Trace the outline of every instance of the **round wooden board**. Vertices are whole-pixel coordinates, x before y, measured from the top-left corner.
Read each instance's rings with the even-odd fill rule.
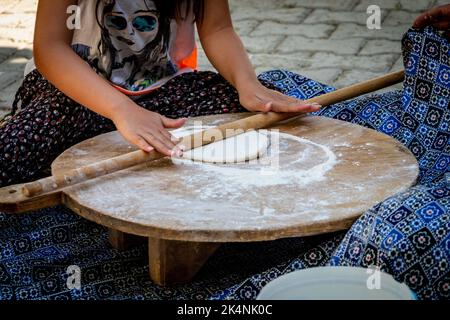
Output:
[[[418,163],[409,150],[391,137],[360,126],[328,118],[308,116],[291,120],[274,126],[268,133],[271,139],[272,146],[267,156],[250,163],[222,165],[194,163],[187,160],[173,160],[166,158],[137,166],[64,189],[63,202],[67,206],[87,219],[117,230],[142,236],[172,240],[204,242],[230,242],[271,240],[285,237],[302,236],[331,232],[348,228],[358,216],[381,201],[412,186],[418,177]],[[54,161],[52,168],[53,175],[134,150],[117,132],[111,132],[85,141],[67,150]],[[187,128],[200,119],[204,125],[215,125],[244,117],[250,114],[234,114],[188,119]]]

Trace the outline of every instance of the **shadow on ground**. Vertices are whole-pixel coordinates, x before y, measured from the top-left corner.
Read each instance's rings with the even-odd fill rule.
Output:
[[[25,66],[28,61],[32,56],[32,50],[27,48],[20,49],[15,47],[0,46],[0,118],[10,110],[15,93],[22,82]]]

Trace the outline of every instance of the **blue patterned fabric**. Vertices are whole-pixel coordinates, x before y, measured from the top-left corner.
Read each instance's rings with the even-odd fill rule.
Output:
[[[408,285],[420,299],[450,299],[450,175],[447,181],[443,178],[440,183],[429,185],[419,185],[406,192],[390,198],[364,214],[352,227],[332,257],[331,265],[359,266],[368,267],[373,265],[378,266],[381,270],[393,275],[395,279]]]
[[[420,185],[404,193],[388,199],[363,215],[352,227],[335,253],[331,261],[331,265],[364,266],[375,265],[394,276],[398,281],[406,283],[421,299],[450,299],[450,172],[450,127],[450,60],[449,43],[434,32],[430,27],[423,32],[412,30],[403,38],[403,47],[406,76],[401,104],[390,103],[381,109],[376,101],[359,108],[351,108],[341,105],[325,110],[324,114],[335,114],[338,119],[347,111],[353,122],[363,120],[362,124],[373,127],[396,138],[406,145],[418,159],[420,167]],[[373,117],[379,110],[383,110],[383,114]]]
[[[429,28],[422,32],[410,30],[403,41],[407,76],[404,85],[404,90],[366,97],[328,107],[317,114],[360,124],[378,130],[394,137],[406,145],[420,161],[420,184],[406,192],[390,198],[364,214],[348,232],[313,237],[288,239],[265,243],[237,244],[224,245],[210,259],[191,284],[162,288],[151,283],[148,276],[147,247],[143,245],[121,252],[109,248],[105,229],[83,219],[66,209],[58,207],[21,215],[0,214],[0,299],[252,299],[267,282],[287,272],[325,264],[364,266],[376,264],[400,281],[404,281],[422,298],[447,298],[450,285],[450,229],[449,204],[450,200],[449,153],[449,61],[448,43]],[[260,78],[272,82],[289,95],[305,99],[334,89],[287,71],[276,70],[262,74]],[[66,285],[67,269],[71,264],[81,267],[82,288],[69,290]]]
[[[295,269],[326,264],[342,238],[343,234],[323,236],[305,239],[287,239],[271,242],[223,245],[209,260],[191,284],[163,287],[151,283],[148,273],[148,254],[146,245],[137,246],[133,249],[120,252],[111,248],[107,240],[107,231],[102,227],[83,219],[64,207],[56,207],[30,213],[17,215],[0,214],[0,299],[222,299],[233,298],[248,299],[255,298],[257,291],[246,288],[241,289],[240,284],[252,276],[269,270],[258,282],[259,287],[280,275]],[[283,88],[298,96],[304,98],[326,93],[334,88],[321,85],[307,78],[286,72],[272,72],[272,76],[283,82]],[[81,290],[67,288],[67,267],[75,265],[81,268]]]
[[[439,180],[450,165],[450,110],[449,106],[450,96],[450,54],[448,41],[441,37],[431,28],[426,28],[425,31],[410,30],[402,40],[405,69],[404,91],[375,97],[362,104],[360,99],[347,103],[340,103],[327,108],[318,114],[355,123],[380,131],[397,139],[410,149],[419,161],[420,171],[419,183],[428,183]]]
[[[391,274],[399,281],[405,283],[422,299],[450,299],[450,175],[449,171],[450,163],[450,96],[450,54],[448,41],[442,38],[431,27],[424,30],[410,30],[402,40],[406,76],[403,90],[361,98],[331,106],[317,112],[318,115],[330,117],[358,124],[380,131],[397,139],[412,151],[419,163],[420,170],[419,185],[403,193],[390,198],[368,211],[352,226],[330,261],[331,265],[359,266],[368,267],[373,265],[379,266],[381,270]],[[264,272],[245,283],[247,289]],[[257,291],[258,287],[254,285],[251,290]],[[270,74],[264,77],[270,79]]]
[[[285,239],[268,243],[248,243],[223,245],[209,260],[191,284],[161,287],[154,284],[149,280],[147,245],[143,244],[126,251],[113,250],[108,243],[106,230],[102,227],[83,219],[64,207],[55,207],[23,215],[14,215],[0,214],[0,300],[28,299],[56,299],[60,300],[93,299],[224,299],[233,294],[243,299],[255,298],[255,294],[247,290],[240,295],[238,287],[247,277],[269,270],[259,282],[261,286],[283,273],[301,266],[325,265],[343,236],[330,235],[305,239]],[[67,268],[72,265],[81,267],[81,290],[67,288]],[[329,245],[323,244],[328,239]]]

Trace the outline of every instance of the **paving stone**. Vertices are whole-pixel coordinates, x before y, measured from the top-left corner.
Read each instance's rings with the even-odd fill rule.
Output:
[[[14,55],[11,56],[11,57],[4,61],[0,64],[0,72],[12,72],[10,71],[17,72],[23,72],[25,65],[28,61],[28,59],[22,56]]]
[[[282,4],[286,7],[288,6],[297,7],[295,6],[310,8],[321,8],[341,10],[345,10],[352,9],[358,2],[358,0],[301,0],[284,0]]]
[[[380,76],[384,74],[383,72],[374,72],[370,71],[354,70],[347,70],[342,73],[334,83],[335,87],[337,88],[341,88],[345,87],[376,77]]]
[[[0,23],[0,27],[15,28],[33,28],[35,23],[35,13],[12,13],[10,14],[2,14],[1,16]]]
[[[34,34],[33,30],[29,30],[25,28],[12,28],[0,27],[0,39],[4,39],[9,40],[15,43],[19,43],[23,42],[32,44],[33,39],[33,34]]]
[[[334,86],[334,84],[336,80],[342,72],[342,70],[337,68],[328,68],[310,69],[306,69],[306,68],[299,71],[300,74],[307,77],[322,83],[325,84]]]
[[[367,21],[368,15],[364,12],[344,11],[335,11],[323,9],[316,9],[305,19],[303,23],[307,24],[311,24],[324,23],[336,25],[342,23],[353,23],[363,25],[365,26]],[[382,12],[382,19],[388,14]]]
[[[435,6],[445,5],[449,4],[449,1],[447,0],[435,0],[434,4],[432,5]]]
[[[435,1],[433,0],[385,0],[361,0],[357,6],[355,7],[355,11],[366,11],[368,6],[376,4],[380,6],[380,8],[385,9],[391,9],[409,11],[415,12],[419,12],[431,7]]]
[[[13,8],[19,5],[20,1],[21,0],[2,0],[0,8],[0,14],[7,12]]]
[[[241,8],[249,7],[252,8],[258,8],[273,9],[280,8],[281,5],[282,7],[283,1],[277,0],[244,0],[246,1],[238,0],[229,0],[230,7],[233,9],[233,13],[235,13]]]
[[[237,34],[241,36],[249,35],[260,23],[259,21],[255,20],[242,20],[244,21],[239,21],[235,23],[233,23],[234,28]]]
[[[17,48],[13,47],[0,47],[0,63],[1,63],[9,57],[15,52],[17,51]]]
[[[23,77],[23,70],[22,72],[15,70],[17,71],[8,71],[6,72],[0,71],[0,90],[7,88],[9,86],[14,83],[19,79]]]
[[[31,59],[33,55],[32,50],[31,48],[23,47],[19,49],[13,54],[16,56],[20,57],[24,57],[28,59]]]
[[[240,7],[267,8],[265,9],[288,8],[325,8],[342,10],[351,9],[357,4],[359,0],[294,0],[229,0],[230,6],[236,10]]]
[[[284,37],[283,35],[269,35],[264,37],[258,36],[260,37],[253,37],[245,36],[241,37],[241,41],[242,40],[247,50],[252,53],[269,53],[274,51],[276,47],[280,44]]]
[[[15,95],[23,80],[24,79],[20,77],[14,82],[9,85],[3,89],[1,89],[0,102],[0,115],[2,111],[7,112],[9,112],[12,106],[13,100],[14,102]]]
[[[299,35],[304,36],[310,38],[328,38],[331,33],[335,30],[335,26],[323,24],[308,25],[300,24],[284,24],[275,22],[267,21],[263,21],[251,34],[251,36],[281,35]]]
[[[310,61],[307,59],[310,57],[310,53],[296,53],[291,55],[262,54],[255,54],[251,56],[252,65],[256,68],[266,68],[266,70],[273,69],[277,69],[277,68],[295,71],[299,71],[303,68],[310,65]]]
[[[339,25],[337,29],[333,33],[329,39],[347,39],[356,37],[360,37],[366,39],[379,39],[396,40],[400,40],[405,32],[409,29],[411,25],[389,26],[382,26],[382,29],[375,29],[371,30],[364,26],[359,25],[352,23],[344,23]]]
[[[416,18],[419,14],[417,13],[401,11],[395,10],[393,10],[389,12],[389,13],[383,21],[382,27],[383,26],[401,26],[407,24],[411,26]]]
[[[11,28],[17,28],[20,24],[21,20],[14,14],[9,14],[3,13],[1,16],[0,23],[0,27],[6,28],[4,27]]]
[[[326,39],[311,39],[299,36],[288,36],[280,45],[277,50],[278,52],[283,53],[289,53],[305,51],[310,52],[316,52],[320,51],[325,52],[333,52],[339,54],[356,54],[360,49],[364,43],[364,39],[344,39],[340,40]]]
[[[364,70],[385,72],[389,71],[398,56],[397,54],[382,54],[370,56],[343,56],[330,53],[316,53],[310,58],[308,60],[312,66],[319,68],[332,67],[338,67],[344,70],[360,69]]]
[[[400,53],[401,51],[401,42],[399,41],[383,40],[375,39],[377,40],[369,40],[364,46],[359,53],[361,55],[370,55],[388,53]]]
[[[309,14],[311,10],[303,8],[283,9],[278,9],[268,10],[265,8],[259,8],[244,7],[234,10],[232,15],[233,21],[249,20],[256,19],[260,21],[273,21],[285,23],[299,23]]]
[[[32,13],[36,12],[38,0],[2,0],[2,2],[6,2],[7,3],[4,10],[0,9],[0,13]]]
[[[10,109],[6,107],[5,108],[1,106],[1,100],[0,102],[0,119],[1,119],[7,114],[8,114]]]
[[[2,38],[2,36],[0,33],[0,48],[6,48],[25,49],[30,49],[32,48],[32,44],[30,43],[18,42],[14,39],[8,38]]]
[[[0,119],[6,114],[10,112],[15,96],[16,93],[22,82],[22,78],[18,78],[16,79],[21,79],[13,82],[5,88],[1,89],[0,90]],[[2,80],[2,76],[0,73],[0,83]]]

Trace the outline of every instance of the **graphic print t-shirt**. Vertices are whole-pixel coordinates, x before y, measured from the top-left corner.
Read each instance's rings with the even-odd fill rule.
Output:
[[[194,32],[193,13],[180,22],[164,17],[158,9],[158,1],[146,0],[78,0],[81,18],[80,29],[75,29],[72,44],[75,51],[118,89],[127,94],[132,95],[144,94],[160,86],[178,74],[191,71],[196,68],[196,50]]]

